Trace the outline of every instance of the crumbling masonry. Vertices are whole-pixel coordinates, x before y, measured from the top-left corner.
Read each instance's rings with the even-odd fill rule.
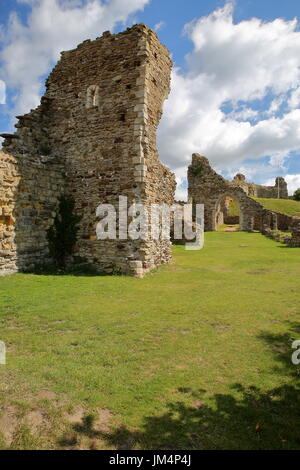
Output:
[[[101,204],[112,204],[117,207],[120,195],[127,196],[129,206],[133,201],[146,204],[173,204],[176,183],[174,175],[159,162],[156,141],[156,130],[161,117],[163,104],[169,93],[171,62],[168,51],[159,41],[155,33],[142,24],[115,35],[105,32],[101,38],[85,41],[74,50],[63,52],[60,60],[46,82],[46,91],[38,108],[23,116],[18,116],[17,133],[1,135],[6,137],[0,155],[0,273],[5,274],[31,268],[34,264],[47,262],[49,257],[47,244],[46,231],[52,224],[57,209],[59,196],[63,193],[73,196],[76,204],[76,213],[82,215],[75,254],[103,272],[119,272],[140,277],[155,266],[170,261],[171,255],[170,241],[164,240],[96,240],[96,209]]]
[[[264,186],[251,183],[245,181],[245,176],[239,172],[230,183],[233,186],[240,187],[248,196],[252,196],[260,198],[273,198],[288,199],[288,190],[286,180],[282,177],[277,177],[275,181],[275,186]]]
[[[247,231],[257,230],[265,234],[269,234],[273,231],[279,230],[292,232],[289,242],[292,246],[300,246],[300,219],[276,212],[265,209],[261,204],[250,197],[248,185],[252,185],[251,183],[239,184],[245,180],[239,177],[230,182],[214,171],[210,165],[208,159],[198,154],[194,154],[192,158],[192,162],[188,169],[188,201],[194,205],[199,204],[204,204],[204,226],[206,231],[213,231],[224,222],[224,214],[226,211],[226,199],[235,200],[240,212],[239,218],[240,230]],[[253,184],[256,188],[256,194],[272,197],[277,187],[261,187]],[[286,184],[283,178],[279,181],[279,186],[282,193],[282,198],[287,197]]]

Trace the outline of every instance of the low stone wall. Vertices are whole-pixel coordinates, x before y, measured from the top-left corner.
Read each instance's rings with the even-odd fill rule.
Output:
[[[292,216],[288,216],[288,215],[277,212],[275,212],[277,216],[277,225],[279,230],[286,231],[290,231],[290,229],[294,219]]]
[[[300,247],[300,219],[295,217],[291,226],[291,232],[292,234],[291,239],[289,244],[293,247]]]

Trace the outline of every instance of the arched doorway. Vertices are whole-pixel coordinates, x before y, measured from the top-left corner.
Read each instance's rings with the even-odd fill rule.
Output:
[[[216,203],[214,214],[214,220],[213,222],[214,226],[214,230],[233,232],[234,231],[239,231],[242,225],[242,215],[239,201],[234,195],[228,194],[222,194],[218,199]]]

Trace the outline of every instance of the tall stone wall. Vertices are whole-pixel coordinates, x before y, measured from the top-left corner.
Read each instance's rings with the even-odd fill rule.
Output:
[[[47,230],[53,223],[58,203],[58,198],[62,194],[64,186],[64,166],[61,160],[55,156],[44,156],[41,151],[46,149],[46,145],[42,135],[44,131],[40,127],[40,119],[43,126],[48,126],[47,106],[41,105],[35,111],[21,118],[16,135],[6,137],[3,151],[0,151],[0,263],[0,275],[31,269],[36,264],[49,261],[48,246],[46,234]]]
[[[16,168],[16,164],[15,159],[11,156],[0,151],[0,275],[9,274],[17,270],[16,261],[16,252],[14,240],[15,234],[15,219],[13,214],[15,202],[15,196],[16,190],[19,180],[18,174]]]
[[[27,115],[20,118],[16,135],[6,137],[4,145],[6,157],[15,159],[15,166],[20,180],[15,191],[15,205],[19,207],[27,196],[34,199],[45,217],[36,236],[36,212],[26,212],[21,216],[16,210],[15,247],[20,270],[26,258],[28,263],[36,261],[37,253],[42,253],[41,258],[46,257],[45,228],[52,223],[59,195],[63,192],[74,197],[76,213],[82,215],[75,252],[76,256],[81,257],[101,271],[110,272],[119,272],[141,276],[153,267],[170,260],[171,256],[170,242],[163,240],[96,240],[96,209],[101,204],[111,204],[118,208],[119,196],[127,196],[129,206],[135,201],[149,206],[153,202],[169,204],[173,202],[176,183],[174,175],[159,162],[156,141],[156,130],[161,116],[163,103],[169,94],[171,62],[168,51],[159,41],[156,34],[144,25],[137,25],[115,36],[107,32],[94,41],[85,41],[72,51],[63,52],[60,60],[46,81],[46,92],[39,107]],[[26,248],[27,236],[18,228],[19,218],[27,217],[27,230],[32,234],[31,245]],[[47,208],[44,204],[44,195],[48,201]],[[28,207],[28,211],[37,209]]]
[[[277,177],[275,181],[275,186],[264,186],[251,183],[245,181],[246,177],[242,174],[238,173],[230,183],[232,186],[241,188],[248,196],[252,196],[260,198],[273,198],[288,199],[288,190],[286,180],[282,177]]]

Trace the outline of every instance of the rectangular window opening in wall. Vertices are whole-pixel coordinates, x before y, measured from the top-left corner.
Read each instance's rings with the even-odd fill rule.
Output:
[[[87,90],[86,107],[88,109],[94,108],[99,106],[99,87],[95,85],[91,85]]]

